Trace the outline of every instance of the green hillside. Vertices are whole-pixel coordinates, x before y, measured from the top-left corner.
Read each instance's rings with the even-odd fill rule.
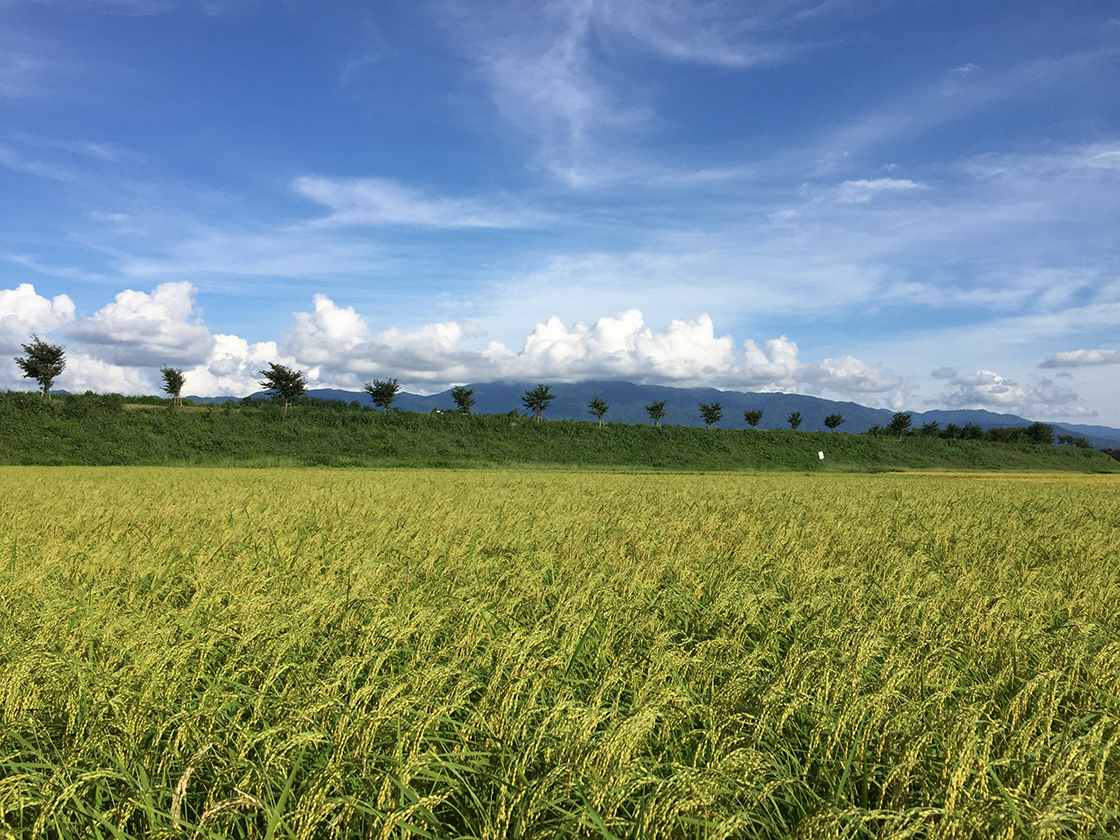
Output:
[[[61,465],[412,466],[445,467],[523,465],[682,470],[967,470],[1119,472],[1120,464],[1100,451],[1076,447],[941,439],[912,434],[902,437],[780,430],[730,430],[584,422],[563,420],[538,422],[517,414],[471,416],[372,411],[335,403],[296,406],[287,413],[272,403],[174,408],[152,398],[147,405],[129,406],[121,396],[85,394],[44,401],[31,394],[0,394],[0,463],[18,465]]]

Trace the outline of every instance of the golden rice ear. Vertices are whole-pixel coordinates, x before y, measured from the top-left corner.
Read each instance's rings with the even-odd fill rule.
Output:
[[[190,778],[203,757],[212,747],[219,746],[218,742],[210,742],[202,747],[191,759],[186,769],[175,786],[171,808],[171,816],[174,821],[180,821],[182,800],[186,794]]]
[[[238,809],[243,810],[260,810],[265,807],[260,800],[253,796],[235,788],[237,796],[223,800],[213,805],[202,814],[199,825],[204,826],[206,822],[219,813],[228,810]]]

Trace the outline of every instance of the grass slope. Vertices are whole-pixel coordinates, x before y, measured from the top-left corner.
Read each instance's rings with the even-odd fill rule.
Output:
[[[47,405],[32,395],[7,394],[0,398],[0,463],[18,465],[108,465],[377,466],[454,467],[511,465],[570,466],[680,470],[965,470],[1118,472],[1120,463],[1092,449],[936,439],[913,435],[901,439],[842,433],[701,429],[687,427],[543,421],[505,415],[463,416],[299,406],[287,414],[273,404],[241,409],[234,406],[174,410],[156,405],[125,411],[120,398],[92,395],[69,397]]]

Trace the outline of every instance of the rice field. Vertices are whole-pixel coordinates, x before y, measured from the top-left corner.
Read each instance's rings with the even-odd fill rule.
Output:
[[[551,471],[261,470],[5,467],[0,479],[0,837],[209,838],[816,838],[1103,838],[1120,836],[1120,480],[1115,476],[745,474],[673,475]]]

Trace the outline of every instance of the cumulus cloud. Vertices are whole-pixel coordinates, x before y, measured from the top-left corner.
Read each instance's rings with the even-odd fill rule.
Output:
[[[353,306],[340,306],[324,294],[314,295],[312,310],[293,313],[293,322],[277,341],[252,342],[235,335],[212,335],[198,318],[194,303],[195,288],[186,282],[164,283],[150,293],[127,290],[91,317],[72,324],[66,332],[77,342],[63,388],[148,394],[159,389],[154,368],[167,363],[184,368],[187,394],[243,396],[260,390],[260,371],[273,361],[304,371],[309,388],[357,389],[374,378],[394,377],[413,392],[433,393],[454,384],[498,380],[574,381],[601,378],[676,385],[709,385],[729,389],[822,392],[850,395],[883,394],[900,389],[902,380],[891,371],[846,355],[811,364],[800,359],[798,345],[785,335],[759,343],[748,338],[738,349],[731,335],[717,335],[710,315],[671,320],[663,330],[647,324],[641,311],[633,309],[589,323],[566,323],[556,316],[536,324],[518,349],[486,337],[481,327],[469,321],[434,322],[413,330],[390,329],[374,333]],[[24,341],[32,330],[64,326],[73,321],[73,304],[63,296],[51,303],[24,286],[0,293],[0,325]]]
[[[767,390],[792,390],[802,378],[807,366],[799,360],[799,347],[784,335],[779,338],[765,341],[766,351],[762,350],[753,340],[747,339],[744,343],[744,362],[740,369],[738,378],[744,387],[755,387]]]
[[[114,364],[81,352],[71,352],[67,354],[67,367],[58,381],[58,386],[73,393],[81,393],[87,391],[132,395],[149,393],[153,390],[147,378],[137,368],[124,365]]]
[[[810,382],[814,379],[822,385],[832,390],[845,393],[883,393],[900,387],[903,383],[902,379],[887,369],[866,363],[850,355],[844,355],[835,359],[825,358],[818,367],[819,377],[808,377]]]
[[[341,308],[324,295],[317,295],[314,312],[298,312],[282,346],[285,351],[302,360],[320,365],[325,375],[368,377],[391,375],[420,386],[492,379],[524,379],[547,378],[569,382],[587,378],[626,378],[638,381],[707,382],[731,372],[736,364],[735,343],[730,336],[716,337],[710,316],[672,321],[664,332],[647,327],[640,311],[632,310],[588,324],[577,322],[569,327],[556,316],[536,325],[518,352],[495,340],[482,344],[483,332],[472,322],[433,323],[413,331],[392,329],[371,335],[364,320],[351,307]]]
[[[432,323],[413,331],[394,329],[372,334],[365,320],[351,307],[340,307],[325,295],[315,295],[313,312],[297,312],[279,347],[287,356],[311,367],[311,373],[323,383],[352,388],[372,378],[392,376],[414,391],[431,392],[457,383],[500,379],[570,381],[601,378],[650,383],[783,390],[831,391],[842,394],[876,394],[898,389],[903,381],[889,370],[846,355],[816,364],[801,362],[797,344],[784,336],[763,343],[746,340],[740,353],[731,335],[718,336],[707,313],[692,319],[673,319],[663,331],[647,325],[641,312],[633,309],[589,323],[575,322],[569,325],[556,316],[536,324],[518,350],[494,340],[487,342],[481,328],[468,321]]]
[[[726,372],[734,364],[734,341],[730,336],[716,337],[711,319],[705,314],[690,320],[673,320],[666,331],[658,332],[646,326],[639,310],[628,310],[613,318],[604,317],[592,325],[577,322],[569,329],[556,316],[534,328],[515,360],[509,359],[507,376],[533,377],[548,376],[571,380],[583,378],[622,377],[643,380],[653,376],[669,381],[693,381],[706,380]]]
[[[339,307],[328,296],[314,295],[314,312],[295,312],[293,324],[283,337],[282,348],[285,353],[315,367],[317,375],[342,387],[354,387],[366,379],[389,376],[423,387],[425,383],[463,381],[485,375],[493,363],[482,353],[463,347],[465,341],[481,336],[481,329],[469,322],[446,322],[429,324],[411,332],[393,328],[376,334],[371,333],[365,320],[351,307]]]
[[[207,357],[215,340],[194,309],[193,298],[197,291],[188,281],[161,283],[151,294],[129,289],[117,295],[114,303],[109,304],[90,317],[77,321],[67,332],[92,356],[113,364],[147,367],[169,364],[190,364],[199,362]]]
[[[993,371],[980,369],[971,374],[959,375],[949,381],[955,390],[946,390],[937,402],[954,408],[983,409],[1002,411],[1033,412],[1046,414],[1059,409],[1066,416],[1088,415],[1092,413],[1080,404],[1080,398],[1073,390],[1048,378],[1043,378],[1026,385],[1022,385]]]
[[[1091,350],[1084,349],[1080,350],[1057,352],[1039,365],[1043,368],[1067,368],[1093,366],[1113,364],[1120,364],[1120,350],[1101,350],[1097,349]]]
[[[202,362],[184,371],[186,393],[204,396],[244,396],[261,390],[260,371],[273,362],[299,369],[299,365],[296,359],[280,352],[276,342],[270,341],[252,343],[235,335],[218,334],[213,336],[213,343],[208,357]],[[318,378],[318,371],[307,376],[310,387],[323,387]]]
[[[0,289],[0,352],[18,351],[20,345],[27,342],[32,333],[45,333],[71,322],[75,316],[75,305],[67,295],[56,296],[53,300],[37,295],[33,284],[20,284],[16,289]]]
[[[413,225],[440,228],[509,228],[526,226],[541,215],[530,213],[516,214],[496,209],[479,200],[428,196],[421,191],[384,178],[364,178],[338,179],[306,176],[296,179],[294,189],[302,195],[329,208],[333,212],[318,224],[341,225],[379,225],[388,224]]]

